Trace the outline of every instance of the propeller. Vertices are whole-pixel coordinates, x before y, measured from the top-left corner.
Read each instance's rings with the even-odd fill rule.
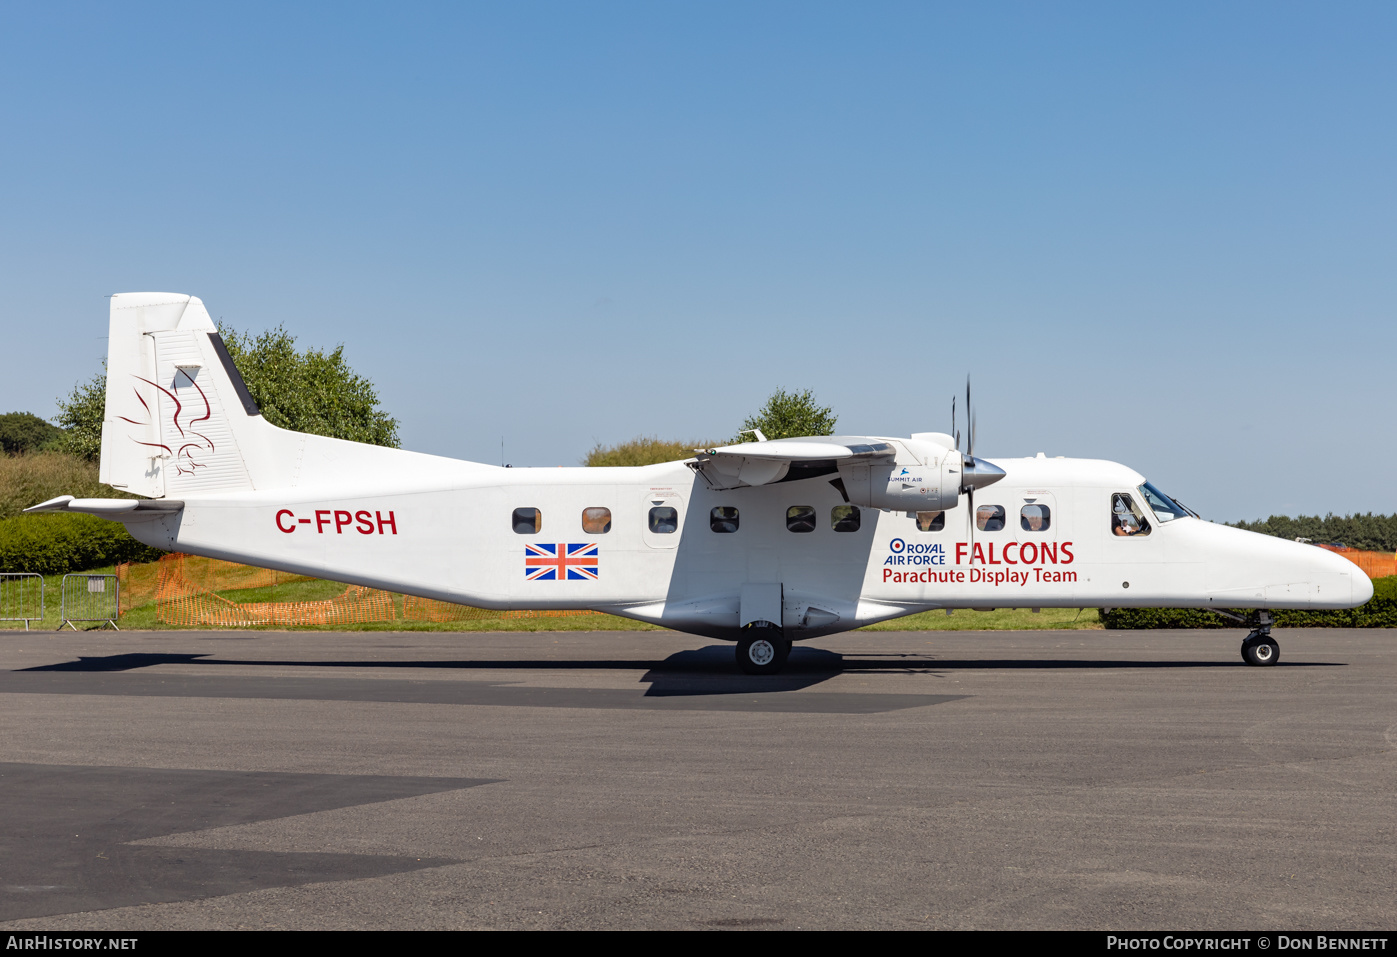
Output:
[[[974,457],[974,451],[977,428],[977,419],[971,404],[971,383],[967,375],[966,397],[967,445],[962,458],[962,490],[967,496],[968,537],[973,555],[974,535],[976,524],[974,493],[978,487],[990,485],[1004,477],[1005,472],[998,467]],[[955,430],[955,397],[952,402],[952,429]],[[960,434],[955,432],[956,450],[960,451]]]
[[[966,402],[967,434],[968,432],[967,450],[963,463],[962,479],[966,481],[967,502],[968,536],[972,562],[974,551],[974,533],[976,526],[976,520],[974,500],[974,485],[968,482],[969,474],[973,469],[975,462],[973,454],[975,438],[975,423],[971,403],[971,391],[970,376],[967,374]]]

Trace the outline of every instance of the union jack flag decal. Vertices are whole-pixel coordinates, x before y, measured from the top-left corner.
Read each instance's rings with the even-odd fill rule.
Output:
[[[525,544],[525,567],[526,581],[544,580],[597,580],[599,568],[599,547],[597,543],[570,544]]]

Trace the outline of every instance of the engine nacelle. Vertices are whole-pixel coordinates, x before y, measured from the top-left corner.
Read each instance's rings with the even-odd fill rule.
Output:
[[[897,455],[897,464],[880,464],[852,463],[839,465],[839,473],[850,502],[858,506],[907,512],[948,510],[958,505],[962,485],[963,459],[960,453],[930,442],[911,440],[899,440],[905,453]]]

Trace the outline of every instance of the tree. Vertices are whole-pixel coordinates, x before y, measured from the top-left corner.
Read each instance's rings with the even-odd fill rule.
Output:
[[[1302,537],[1322,543],[1339,542],[1356,549],[1392,552],[1397,549],[1397,513],[1391,516],[1371,513],[1356,513],[1352,515],[1337,516],[1331,513],[1325,516],[1271,516],[1265,520],[1233,522],[1232,526],[1287,539]]]
[[[742,427],[743,433],[734,438],[734,442],[756,441],[756,436],[747,430],[758,429],[769,439],[833,434],[837,418],[830,407],[821,407],[816,404],[812,391],[789,392],[779,387],[768,399],[762,409],[745,420]]]
[[[0,415],[0,449],[7,453],[14,454],[39,451],[62,437],[64,432],[56,426],[31,413],[25,412],[14,412]]]
[[[744,421],[743,430],[760,429],[768,439],[814,435],[833,434],[836,418],[829,407],[821,407],[816,404],[812,391],[788,392],[784,389],[777,389],[758,412]],[[589,452],[584,461],[587,466],[636,466],[683,460],[692,457],[694,450],[713,446],[712,442],[680,442],[642,436],[613,446],[604,446],[599,443]],[[756,441],[756,437],[749,432],[733,438],[732,443]]]
[[[293,336],[281,327],[253,336],[223,329],[224,343],[266,421],[287,429],[389,447],[398,448],[397,421],[379,408],[375,389],[368,380],[354,373],[344,361],[342,344],[329,353],[312,348],[299,352]],[[79,383],[67,399],[59,398],[60,413],[57,420],[67,432],[58,442],[59,449],[93,461],[100,456],[101,431],[105,408],[106,376],[103,372],[86,383]],[[234,396],[226,396],[223,401],[237,407]]]
[[[56,449],[94,462],[100,457],[102,425],[105,409],[106,375],[104,370],[85,383],[78,383],[66,400],[61,397],[57,400],[60,410],[57,420],[66,433],[54,443]]]
[[[379,408],[376,390],[368,380],[354,373],[343,360],[343,344],[328,353],[313,348],[298,352],[294,338],[282,327],[253,336],[223,329],[223,339],[252,396],[267,421],[287,429],[389,447],[399,448],[398,421]]]
[[[656,437],[642,437],[612,446],[604,446],[599,443],[589,452],[584,461],[585,465],[594,467],[639,466],[682,460],[692,457],[695,449],[704,447],[704,443],[690,443],[660,440]]]

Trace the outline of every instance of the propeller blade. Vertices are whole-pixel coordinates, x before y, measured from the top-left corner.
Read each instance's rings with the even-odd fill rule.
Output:
[[[970,548],[970,561],[973,562],[974,546],[974,534],[977,523],[974,504],[974,486],[969,486],[967,490],[968,502],[967,514],[969,522],[968,537]]]
[[[975,437],[974,433],[973,416],[971,401],[971,393],[970,376],[967,374],[966,401],[966,408],[968,437],[967,454],[973,458],[974,442]]]
[[[956,451],[960,451],[960,444],[959,433],[956,428],[956,398],[953,394],[951,411],[952,417],[952,423],[951,434],[955,437],[956,445]]]

